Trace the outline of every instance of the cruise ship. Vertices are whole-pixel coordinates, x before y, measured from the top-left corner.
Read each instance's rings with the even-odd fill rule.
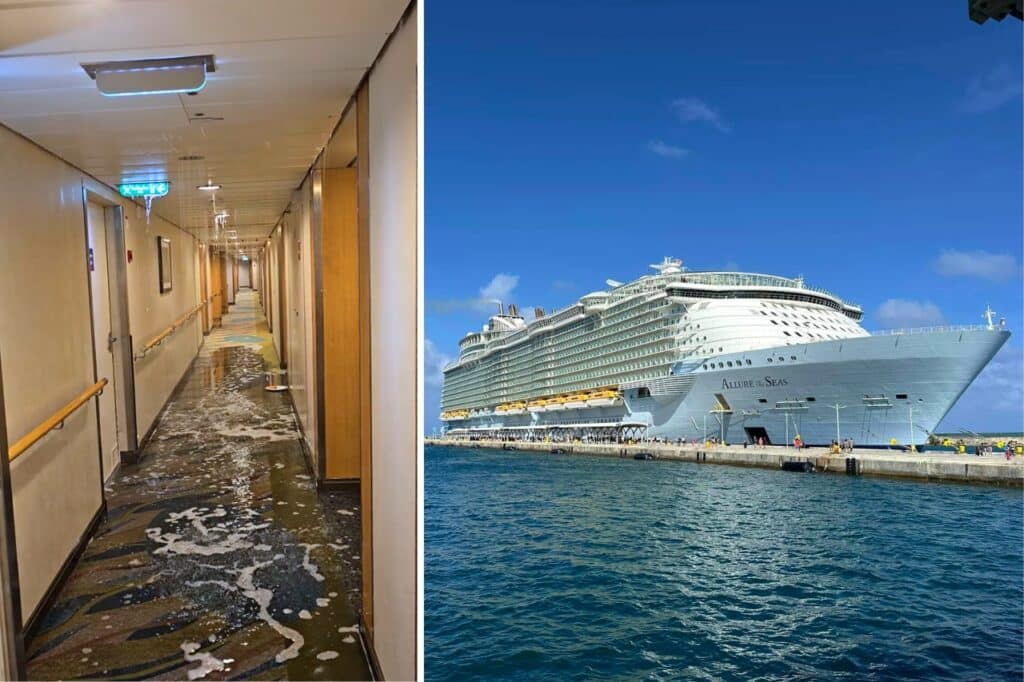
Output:
[[[546,316],[540,308],[528,323],[513,305],[499,308],[479,332],[468,333],[460,342],[460,357],[445,367],[441,417],[445,433],[451,437],[661,439],[692,442],[715,438],[728,443],[789,443],[798,436],[807,445],[849,438],[862,445],[921,444],[1009,337],[1004,321],[994,322],[992,310],[986,310],[986,324],[868,332],[861,325],[862,309],[828,291],[808,286],[802,279],[754,273],[687,270],[679,259],[665,258],[651,274],[625,284],[609,280],[607,289],[587,294],[570,306]]]

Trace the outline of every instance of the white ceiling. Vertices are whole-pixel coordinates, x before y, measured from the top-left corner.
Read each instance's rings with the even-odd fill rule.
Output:
[[[320,149],[325,145],[347,101],[406,7],[408,0],[0,0],[0,122],[112,186],[125,181],[170,180],[170,195],[155,201],[153,211],[204,239],[212,239],[213,209],[210,193],[194,189],[209,179],[224,186],[216,195],[217,206],[229,211],[228,229],[236,229],[241,240],[259,241],[270,232]],[[194,96],[169,94],[110,98],[100,95],[81,63],[210,54],[217,62],[205,88]],[[188,154],[204,156],[200,161],[179,160]]]

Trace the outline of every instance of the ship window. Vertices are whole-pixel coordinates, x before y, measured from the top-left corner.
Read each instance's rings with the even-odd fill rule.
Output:
[[[778,358],[779,363],[780,362],[784,362],[784,357],[780,356]]]
[[[808,397],[804,399],[808,402],[815,402],[817,398],[813,397]]]
[[[760,403],[767,403],[767,400],[764,398],[759,398],[758,401]]]
[[[777,325],[778,325],[777,321],[773,320],[771,320],[772,324]]]
[[[899,399],[907,399],[909,395],[905,394],[896,394],[896,398]]]
[[[640,387],[637,394],[639,398],[647,398],[651,396],[649,387]]]
[[[729,361],[726,363],[728,367],[732,367],[733,365],[732,361]]]
[[[794,361],[798,360],[797,359],[796,356],[791,356],[790,359]]]
[[[796,336],[798,336],[802,337],[802,334],[800,332],[796,331],[797,332],[794,332]]]
[[[772,363],[773,361],[774,360],[770,357],[766,359],[768,363]]]
[[[790,332],[784,330],[783,332],[786,336],[790,336]]]
[[[746,362],[747,365],[751,365],[752,363],[750,359],[747,359]]]
[[[718,364],[719,369],[720,368],[724,368],[724,363],[720,362]]]

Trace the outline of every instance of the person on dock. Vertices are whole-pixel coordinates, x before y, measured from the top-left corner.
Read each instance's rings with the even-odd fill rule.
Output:
[[[802,442],[801,438],[799,434],[797,434],[794,438],[794,446],[796,450],[800,450],[802,446]]]

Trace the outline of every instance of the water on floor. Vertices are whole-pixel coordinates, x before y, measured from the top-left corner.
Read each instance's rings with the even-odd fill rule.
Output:
[[[295,417],[285,394],[264,391],[264,371],[275,361],[266,326],[252,293],[246,292],[208,339],[180,391],[171,400],[138,464],[121,468],[106,488],[108,514],[27,645],[30,679],[114,678],[209,679],[369,679],[357,630],[359,602],[359,509],[356,491],[319,498],[302,449]]]

